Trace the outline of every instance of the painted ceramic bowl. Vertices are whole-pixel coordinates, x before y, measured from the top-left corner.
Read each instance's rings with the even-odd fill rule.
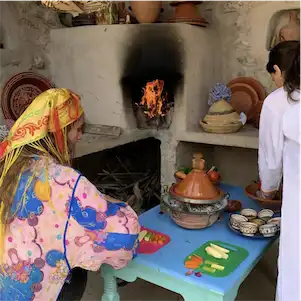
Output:
[[[241,223],[246,222],[249,220],[244,216],[237,214],[232,214],[230,218],[230,223],[233,228],[237,230],[240,230],[240,227]]]
[[[275,217],[270,219],[269,219],[267,223],[268,224],[273,224],[277,225],[279,231],[280,229],[281,221],[281,217]]]
[[[264,209],[262,210],[258,213],[258,217],[261,219],[265,220],[266,221],[272,218],[274,214],[274,212],[272,210],[268,209]]]
[[[246,236],[253,236],[257,233],[258,229],[258,228],[257,224],[250,222],[244,222],[240,224],[240,231]]]
[[[265,221],[259,218],[256,218],[252,220],[252,224],[253,223],[257,224],[258,227],[265,224]]]
[[[244,209],[241,211],[241,215],[246,216],[249,221],[256,218],[257,216],[257,212],[255,210],[247,208],[248,209]]]
[[[275,236],[278,231],[278,226],[274,224],[270,223],[272,224],[266,224],[259,227],[259,232],[265,237],[271,237]]]

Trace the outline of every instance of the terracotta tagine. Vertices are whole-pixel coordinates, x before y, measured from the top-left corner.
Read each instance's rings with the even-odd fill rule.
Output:
[[[205,27],[208,23],[204,18],[200,16],[198,10],[197,5],[201,4],[203,2],[201,1],[173,1],[169,4],[174,7],[175,7],[175,10],[173,15],[170,19],[169,17],[169,22],[181,22],[196,25],[203,26]]]
[[[178,184],[174,185],[173,192],[177,195],[181,197],[200,200],[218,200],[220,196],[220,192],[213,184],[208,176],[205,171],[205,162],[200,154],[195,154],[193,158],[192,163],[193,170]]]
[[[131,9],[136,18],[139,23],[154,23],[158,20],[161,10],[162,5],[162,1],[131,1]]]

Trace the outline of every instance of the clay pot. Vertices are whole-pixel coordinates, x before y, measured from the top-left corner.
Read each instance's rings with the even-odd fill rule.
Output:
[[[209,23],[204,19],[204,18],[200,16],[198,11],[197,6],[198,5],[202,3],[202,1],[171,1],[170,5],[175,7],[175,10],[173,15],[170,19],[169,17],[169,22],[182,22],[191,24],[204,26]]]
[[[288,25],[287,25],[280,30],[279,36],[279,40],[281,41],[300,40],[300,22],[298,19],[298,15],[297,11],[291,11],[289,14],[290,21],[289,21]]]
[[[158,20],[161,10],[162,5],[162,1],[131,1],[131,8],[135,16],[139,23],[154,23]]]

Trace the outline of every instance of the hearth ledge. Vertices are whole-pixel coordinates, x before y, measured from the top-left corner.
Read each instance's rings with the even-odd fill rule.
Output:
[[[186,131],[180,132],[176,134],[176,140],[184,142],[202,143],[204,144],[217,145],[238,147],[254,149],[258,149],[258,137],[259,131],[249,124],[244,126],[241,130],[235,133],[225,134],[218,134],[208,133],[204,131],[200,128],[192,131]]]
[[[135,129],[133,130],[124,130],[119,137],[106,137],[98,135],[84,134],[82,138],[76,146],[75,153],[75,158],[81,157],[89,154],[97,152],[116,147],[122,145],[140,140],[146,139],[154,136],[154,132],[151,130],[145,130]]]

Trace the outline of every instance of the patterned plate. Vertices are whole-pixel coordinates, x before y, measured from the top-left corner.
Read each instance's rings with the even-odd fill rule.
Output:
[[[32,101],[36,97],[43,92],[49,89],[54,87],[48,79],[36,73],[30,72],[23,72],[18,74],[17,74],[10,78],[3,88],[1,98],[1,105],[3,114],[5,118],[16,121],[19,117],[25,110]]]

